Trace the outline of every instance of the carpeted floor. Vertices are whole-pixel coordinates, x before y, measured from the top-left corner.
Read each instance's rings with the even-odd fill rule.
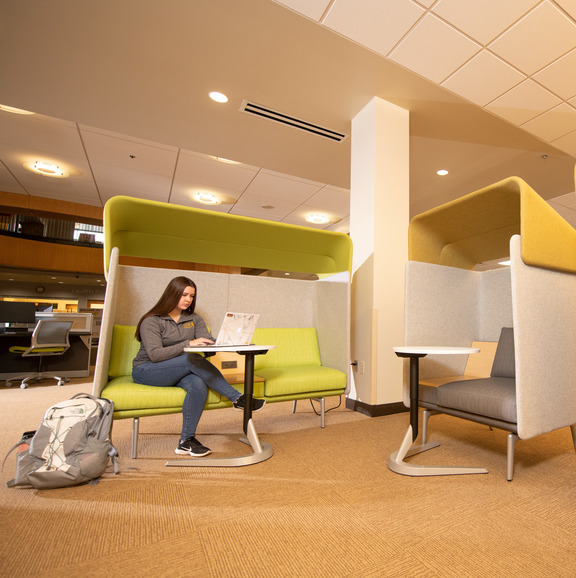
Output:
[[[408,422],[407,413],[373,419],[342,408],[328,413],[324,431],[307,401],[299,403],[298,414],[291,414],[291,403],[269,404],[254,417],[259,437],[274,446],[274,457],[260,464],[237,468],[165,468],[166,459],[173,459],[181,415],[142,419],[139,459],[129,459],[131,421],[115,421],[113,439],[121,454],[121,474],[107,473],[98,484],[46,491],[0,487],[0,576],[5,577],[151,576],[200,577],[276,577],[485,576],[528,577],[576,575],[576,458],[568,429],[517,443],[515,481],[506,482],[506,433],[446,416],[431,418],[430,437],[442,446],[412,459],[419,463],[486,466],[490,474],[417,478],[396,475],[387,468],[388,456],[399,447]],[[0,457],[4,455],[24,430],[36,428],[47,406],[92,387],[76,380],[60,388],[47,381],[24,390],[0,387]],[[205,412],[198,437],[219,456],[248,450],[238,441],[242,415],[230,409]],[[15,453],[6,462],[2,482],[13,477]],[[327,408],[337,404],[336,398],[327,401]]]

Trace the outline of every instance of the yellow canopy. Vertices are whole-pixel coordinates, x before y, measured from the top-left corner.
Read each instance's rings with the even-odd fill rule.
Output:
[[[323,276],[351,270],[352,244],[349,235],[280,223],[122,196],[116,196],[107,201],[104,210],[104,267],[107,275],[109,267],[110,254],[113,247],[118,247],[120,256],[142,257],[209,264],[309,273]]]
[[[576,230],[568,223],[524,181],[517,177],[511,177],[414,217],[409,226],[409,259],[414,260],[468,269],[473,269],[477,263],[488,261],[509,255],[509,238],[515,234],[521,234],[522,259],[526,264],[554,270],[576,273]]]

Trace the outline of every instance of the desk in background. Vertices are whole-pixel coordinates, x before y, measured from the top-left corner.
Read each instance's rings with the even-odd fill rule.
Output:
[[[48,373],[56,373],[60,376],[70,378],[89,376],[92,326],[92,313],[51,313],[41,312],[36,314],[36,320],[47,319],[54,319],[72,321],[73,324],[69,335],[70,349],[61,356],[45,357],[42,362],[42,371]],[[10,352],[9,348],[13,346],[29,346],[34,326],[30,326],[23,332],[21,327],[16,331],[11,331],[9,326],[0,336],[0,380],[9,380],[27,373],[33,373],[37,370],[38,359],[34,357],[23,357]]]

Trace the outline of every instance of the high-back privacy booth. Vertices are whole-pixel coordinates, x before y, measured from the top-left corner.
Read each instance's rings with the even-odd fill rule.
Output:
[[[126,197],[114,197],[107,202],[104,212],[105,236],[104,248],[107,285],[95,374],[94,393],[99,395],[108,383],[117,351],[112,351],[112,338],[119,326],[135,326],[143,314],[155,304],[171,278],[182,275],[189,277],[196,283],[198,299],[196,309],[216,335],[226,311],[259,313],[258,328],[316,328],[321,364],[349,374],[350,273],[352,250],[350,238],[344,234]],[[181,267],[181,262],[219,266],[315,274],[320,278],[314,281],[190,270]],[[130,264],[133,258],[161,259],[179,262],[173,269]],[[115,418],[174,413],[174,408],[158,411],[153,409],[136,414],[115,414]]]
[[[490,410],[466,407],[466,411],[451,411],[453,415],[500,427],[512,433],[513,442],[508,445],[509,456],[508,479],[512,479],[513,450],[515,438],[526,439],[576,423],[576,231],[520,178],[510,178],[415,217],[409,228],[409,259],[406,272],[405,344],[470,347],[473,342],[498,341],[503,328],[513,328],[512,374],[515,380],[510,398],[506,400],[514,415],[494,424],[490,422]],[[428,355],[420,361],[420,379],[463,375],[467,357],[460,355]],[[510,267],[484,271],[475,270],[476,264],[504,257],[510,254]],[[422,402],[422,387],[419,401],[422,405],[447,413],[452,409]],[[405,372],[405,405],[409,406],[409,374]]]

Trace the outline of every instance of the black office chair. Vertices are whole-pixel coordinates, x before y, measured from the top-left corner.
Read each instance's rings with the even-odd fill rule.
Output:
[[[69,381],[67,378],[58,376],[51,373],[42,373],[42,361],[43,357],[52,356],[61,356],[70,348],[69,337],[69,333],[73,322],[53,319],[43,319],[38,322],[32,335],[31,344],[29,347],[21,346],[16,346],[10,347],[9,351],[16,354],[20,354],[23,357],[38,357],[38,362],[37,371],[33,373],[13,378],[6,381],[6,387],[11,387],[11,380],[22,380],[20,387],[26,389],[29,383],[52,378],[58,380],[58,385],[60,386]]]

